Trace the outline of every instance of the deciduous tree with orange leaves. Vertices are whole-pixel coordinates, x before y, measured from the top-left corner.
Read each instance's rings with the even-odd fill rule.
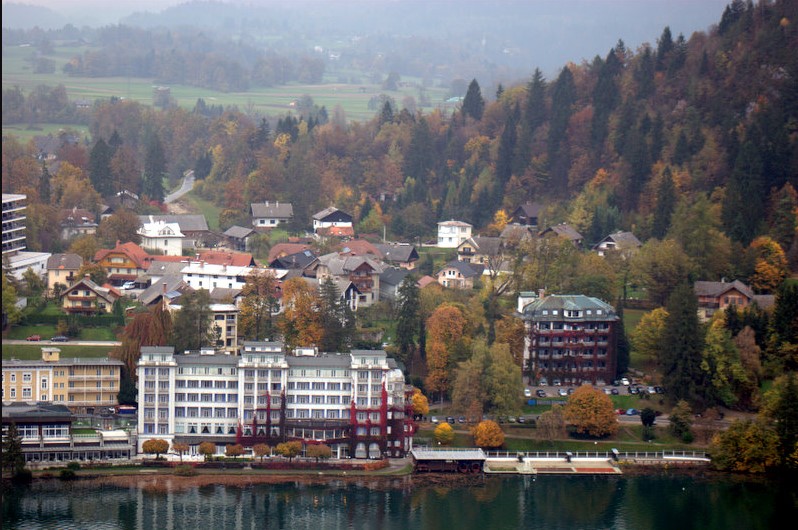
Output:
[[[321,340],[323,331],[319,320],[318,303],[317,295],[307,283],[301,278],[296,277],[285,281],[283,288],[283,300],[285,311],[280,326],[287,350],[293,351],[296,347],[315,345]]]
[[[577,433],[584,434],[597,438],[611,435],[618,431],[618,422],[611,399],[604,392],[589,385],[583,385],[576,389],[569,399],[564,412],[565,420],[576,428]]]
[[[500,426],[495,422],[491,420],[484,420],[477,425],[473,430],[474,442],[478,447],[485,448],[494,448],[501,447],[504,443],[505,436]]]

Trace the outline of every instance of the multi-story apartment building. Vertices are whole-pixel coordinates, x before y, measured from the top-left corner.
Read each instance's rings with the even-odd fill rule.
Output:
[[[15,359],[4,360],[2,364],[2,403],[41,401],[65,405],[76,413],[92,413],[96,410],[118,405],[117,397],[120,387],[122,361],[110,359],[92,358],[60,358],[60,348],[42,347],[42,360],[27,361]]]
[[[548,295],[542,292],[540,297],[534,298],[520,297],[518,309],[524,322],[526,331],[524,357],[525,363],[524,370],[535,384],[545,377],[550,382],[558,378],[564,385],[578,385],[582,383],[603,384],[616,378],[617,356],[616,326],[619,319],[613,307],[599,299],[582,295]]]
[[[438,222],[438,229],[437,246],[440,248],[456,248],[469,239],[472,234],[473,225],[460,221],[450,220],[448,221]]]
[[[180,230],[180,226],[176,223],[168,223],[161,220],[156,221],[151,218],[150,222],[145,223],[137,229],[137,233],[141,238],[141,245],[144,250],[160,251],[163,255],[170,256],[183,256],[183,241],[185,237]]]
[[[240,266],[221,264],[211,264],[204,261],[192,261],[182,269],[183,281],[187,283],[192,289],[201,289],[212,290],[215,288],[242,289],[245,283],[247,277],[253,269],[253,267],[247,266]]]
[[[47,253],[26,251],[25,219],[26,220],[25,212],[27,196],[22,194],[8,194],[2,193],[2,255],[4,263],[4,268],[8,266],[8,272],[18,280],[22,280],[23,275],[29,268],[44,279],[47,273],[47,261],[51,254]]]
[[[313,348],[298,349],[298,355],[287,355],[282,344],[277,342],[245,342],[236,356],[205,351],[177,355],[171,347],[143,347],[138,369],[139,391],[139,413],[138,426],[139,444],[154,437],[187,443],[195,454],[199,444],[205,441],[215,442],[220,453],[227,444],[240,443],[248,447],[260,442],[272,446],[287,440],[328,444],[337,457],[371,458],[403,455],[412,448],[413,425],[410,398],[412,388],[405,384],[403,374],[385,352],[358,350],[348,353],[319,353]]]

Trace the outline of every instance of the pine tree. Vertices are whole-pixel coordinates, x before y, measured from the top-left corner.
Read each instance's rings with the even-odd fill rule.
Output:
[[[745,142],[741,147],[731,174],[727,183],[725,196],[723,204],[722,215],[726,233],[733,239],[745,245],[749,244],[757,234],[762,217],[764,202],[762,183],[762,162],[755,146],[750,142]]]
[[[691,404],[702,407],[704,402],[703,387],[704,375],[701,365],[702,361],[703,335],[698,319],[698,303],[691,284],[683,283],[674,289],[666,305],[667,315],[659,358],[659,362],[663,376],[663,382],[668,391],[668,398],[674,403],[680,400],[685,400]]]
[[[517,132],[517,123],[520,117],[520,109],[516,104],[505,121],[505,125],[500,137],[496,162],[496,179],[503,190],[504,185],[509,179],[512,173],[513,154],[516,148]]]
[[[419,336],[421,320],[420,315],[420,293],[415,279],[409,274],[403,280],[399,287],[397,294],[398,310],[396,321],[396,331],[395,342],[400,360],[407,362],[411,360],[416,346],[416,341]]]
[[[40,182],[39,193],[41,201],[45,204],[49,204],[51,199],[51,176],[47,167],[46,163],[42,162],[42,168]]]
[[[786,382],[782,388],[772,415],[776,421],[776,431],[778,435],[782,466],[795,469],[797,462],[792,458],[798,445],[798,408],[796,404],[798,400],[798,384],[795,379],[794,373],[789,373],[786,377]]]
[[[151,199],[159,202],[163,201],[164,196],[163,183],[163,178],[166,173],[166,159],[162,144],[158,136],[154,133],[148,142],[145,157],[144,171],[142,187],[142,193]]]
[[[672,216],[676,206],[676,191],[670,168],[666,166],[661,178],[657,189],[653,220],[652,225],[652,237],[659,239],[663,239],[667,232],[670,226]]]
[[[104,140],[100,138],[93,147],[90,153],[88,170],[91,183],[94,188],[101,196],[106,197],[114,193],[111,172],[111,166],[112,150]]]
[[[196,291],[185,293],[180,298],[180,308],[175,317],[173,327],[173,338],[176,351],[181,352],[187,350],[198,350],[209,345],[215,346],[215,334],[211,328],[213,315],[210,306],[210,296],[207,290],[201,289]]]
[[[605,61],[601,62],[597,81],[593,91],[593,116],[591,124],[591,142],[594,149],[598,150],[602,148],[608,132],[608,124],[610,115],[617,106],[620,100],[620,96],[615,81],[622,68],[614,49],[609,52]]]
[[[484,110],[485,102],[481,94],[481,90],[477,81],[474,78],[469,85],[467,92],[462,105],[461,111],[464,116],[468,116],[477,121],[481,120]]]

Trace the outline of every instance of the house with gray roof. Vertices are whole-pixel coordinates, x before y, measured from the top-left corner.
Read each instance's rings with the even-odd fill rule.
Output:
[[[523,371],[536,385],[542,377],[550,381],[558,378],[564,385],[579,385],[586,382],[595,385],[605,384],[615,379],[617,363],[617,328],[619,317],[613,307],[600,299],[583,295],[546,295],[544,291],[539,297],[523,298],[523,305],[519,302],[520,316],[524,322],[526,334]]]
[[[312,224],[314,233],[326,233],[333,229],[344,229],[351,230],[353,227],[353,219],[351,215],[336,208],[331,206],[317,213],[312,216]]]
[[[207,241],[212,238],[212,234],[208,226],[207,221],[204,215],[190,214],[162,214],[158,215],[139,215],[139,228],[148,223],[177,223],[181,232],[184,236],[183,243],[183,248],[195,248],[205,246]]]
[[[500,237],[482,236],[472,236],[457,247],[457,259],[464,262],[482,264],[487,266],[490,263],[495,263],[497,259],[500,259],[503,253],[503,243]]]
[[[510,214],[511,221],[520,225],[530,227],[537,227],[539,223],[539,215],[543,208],[542,204],[535,202],[527,202],[519,206]]]
[[[329,277],[351,281],[357,288],[359,292],[357,305],[367,307],[379,301],[380,289],[380,275],[385,267],[381,263],[367,256],[352,256],[335,252],[319,257],[319,263],[316,269],[316,276],[320,282]]]
[[[382,256],[382,260],[387,264],[410,270],[414,269],[416,263],[420,258],[415,246],[408,243],[375,243],[373,246],[377,249]]]
[[[750,287],[739,280],[729,281],[722,280],[718,282],[710,281],[696,281],[694,284],[694,292],[698,299],[698,308],[699,318],[703,321],[707,321],[712,318],[715,312],[724,310],[730,306],[735,306],[739,309],[744,309],[753,301],[755,297],[754,293]]]
[[[380,275],[380,297],[385,300],[394,301],[397,299],[399,287],[406,277],[411,274],[409,270],[403,268],[391,267],[387,267]]]
[[[604,257],[611,252],[617,252],[626,257],[640,248],[642,244],[636,236],[632,232],[619,230],[607,236],[593,246],[591,250],[595,252],[600,256]]]
[[[291,203],[275,201],[267,201],[263,203],[252,203],[250,206],[250,213],[252,220],[252,226],[256,229],[271,229],[283,224],[289,223],[293,218],[293,207]]]
[[[234,225],[227,229],[223,234],[227,241],[229,247],[234,250],[242,252],[247,252],[251,251],[252,244],[252,240],[256,232],[251,228]]]
[[[559,223],[561,224],[550,226],[539,233],[539,237],[551,237],[551,236],[564,238],[572,242],[576,247],[581,248],[584,241],[584,237],[570,225],[566,223]]]
[[[469,290],[474,288],[476,282],[481,276],[485,269],[484,265],[462,261],[456,259],[449,262],[436,274],[438,283],[444,287]]]

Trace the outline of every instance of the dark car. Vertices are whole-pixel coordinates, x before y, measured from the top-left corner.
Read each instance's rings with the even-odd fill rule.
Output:
[[[611,394],[614,395],[619,395],[619,390],[616,388],[612,388],[611,390]]]
[[[538,389],[536,392],[537,397],[543,398],[547,397],[547,395],[545,391],[541,389]]]
[[[447,417],[446,420],[449,424],[455,424],[455,418],[453,417]]]
[[[51,338],[51,342],[68,342],[68,337],[61,335],[57,336],[55,336]]]
[[[467,421],[465,417],[464,416],[460,416],[458,419],[458,423],[464,424]]]

